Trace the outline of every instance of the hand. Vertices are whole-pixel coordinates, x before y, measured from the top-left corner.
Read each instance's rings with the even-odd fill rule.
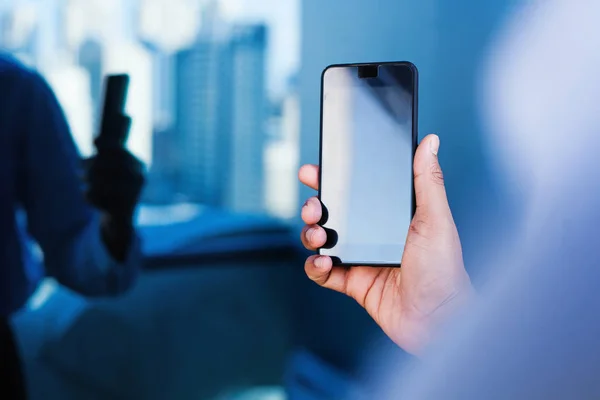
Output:
[[[127,150],[123,146],[101,147],[95,156],[86,160],[85,179],[87,186],[86,195],[87,201],[102,213],[102,236],[112,256],[121,262],[125,260],[133,235],[133,216],[145,181],[143,164]]]
[[[471,283],[463,264],[461,245],[446,197],[442,173],[437,156],[440,138],[430,134],[419,144],[414,161],[414,178],[416,197],[416,212],[410,227],[400,268],[345,267],[332,267],[331,257],[314,255],[308,258],[305,265],[305,270],[310,279],[322,286],[345,294],[355,299],[370,315],[394,342],[408,352],[418,355],[435,335],[437,328],[474,294]],[[307,249],[316,250],[326,243],[326,231],[317,224],[321,218],[321,205],[317,197],[308,200],[302,209],[302,217],[306,225],[302,232],[302,242]],[[299,178],[305,185],[318,190],[318,166],[305,165],[299,170]]]

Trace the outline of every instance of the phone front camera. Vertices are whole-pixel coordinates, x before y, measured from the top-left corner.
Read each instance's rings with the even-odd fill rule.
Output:
[[[358,67],[358,77],[361,79],[377,78],[378,74],[378,66],[376,65],[364,65]]]

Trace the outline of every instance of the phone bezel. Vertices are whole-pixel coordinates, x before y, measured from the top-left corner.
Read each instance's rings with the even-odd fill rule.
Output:
[[[318,193],[317,196],[321,203],[321,191],[323,147],[323,125],[324,87],[325,75],[328,70],[334,68],[354,68],[366,66],[396,66],[409,67],[414,76],[413,95],[412,136],[412,153],[413,161],[415,155],[418,143],[418,70],[413,63],[406,61],[400,61],[396,62],[373,62],[353,63],[335,64],[329,65],[322,71],[321,78],[320,111],[319,155]],[[380,267],[401,268],[401,262],[397,263],[378,263],[374,262],[364,263],[345,263],[335,257],[331,257],[334,266],[351,267],[361,266],[372,267]],[[416,209],[416,199],[415,194],[414,179],[411,179],[411,218],[414,217]],[[411,162],[411,173],[414,177],[414,166]],[[321,249],[317,249],[317,254],[321,255]]]

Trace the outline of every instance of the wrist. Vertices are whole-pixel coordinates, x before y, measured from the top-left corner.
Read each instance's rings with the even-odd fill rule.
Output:
[[[404,327],[398,337],[390,336],[399,346],[409,353],[418,358],[422,357],[427,351],[431,344],[440,340],[448,331],[465,318],[470,311],[477,294],[474,288],[469,281],[465,286],[448,296],[436,306],[433,312],[409,317],[403,324]]]
[[[117,230],[121,231],[133,230],[133,216],[116,216],[106,213],[101,213],[101,224],[112,230]]]
[[[133,240],[135,232],[133,224],[133,218],[125,217],[116,217],[106,214],[102,214],[100,222],[101,236],[104,243],[112,257],[119,262],[124,262],[126,259]]]

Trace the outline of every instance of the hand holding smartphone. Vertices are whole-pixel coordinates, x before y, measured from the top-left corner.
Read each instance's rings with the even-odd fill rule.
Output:
[[[323,216],[319,224],[324,228],[327,234],[327,242],[317,253],[332,257],[334,265],[353,266],[377,266],[400,267],[406,239],[415,208],[413,173],[413,160],[417,144],[417,86],[418,74],[415,66],[407,62],[332,65],[325,69],[322,76],[319,191],[318,195],[323,207]]]
[[[435,135],[427,135],[417,147],[417,70],[412,64],[402,62],[338,65],[327,68],[323,74],[320,165],[303,165],[299,172],[299,180],[310,188],[318,190],[318,198],[310,197],[302,208],[302,218],[305,224],[301,236],[304,247],[320,254],[308,256],[304,268],[308,277],[320,286],[342,293],[355,299],[395,343],[411,354],[419,355],[440,332],[440,328],[460,309],[474,298],[474,292],[463,262],[460,241],[447,200],[441,167],[438,158],[440,139]]]

